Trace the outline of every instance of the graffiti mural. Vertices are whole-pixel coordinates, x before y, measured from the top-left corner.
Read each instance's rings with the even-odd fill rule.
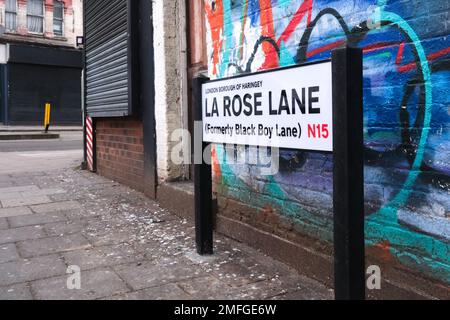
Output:
[[[403,264],[450,283],[450,61],[449,18],[450,2],[437,0],[423,1],[371,0],[338,1],[322,0],[216,0],[205,0],[208,34],[209,73],[211,77],[218,78],[329,58],[332,50],[346,44],[364,49],[365,190],[366,208],[366,237],[368,246],[381,245]],[[256,167],[223,165],[215,168],[223,191],[227,195],[259,208],[269,205],[292,219],[303,232],[322,239],[331,240],[332,184],[332,156],[288,150],[282,150],[279,174],[269,177],[258,177]],[[224,151],[218,146],[214,152],[217,157],[223,156]]]

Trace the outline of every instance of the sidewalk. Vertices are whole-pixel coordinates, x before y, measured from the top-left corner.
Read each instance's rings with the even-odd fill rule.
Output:
[[[44,130],[44,126],[38,126],[40,125],[32,126],[8,126],[0,125],[0,133],[4,132],[8,133],[19,132],[27,132],[25,133],[34,132],[43,132]],[[76,131],[80,131],[84,130],[82,126],[51,126],[50,128],[50,132],[59,132]]]
[[[48,133],[44,133],[45,129],[41,126],[0,126],[0,141],[6,141],[29,140],[45,140],[60,139],[60,133],[75,132],[82,132],[84,128],[76,126],[63,126],[51,127]]]
[[[300,275],[294,270],[246,246],[218,235],[215,241],[216,255],[204,258],[195,254],[194,227],[189,223],[160,208],[157,203],[130,189],[90,173],[68,169],[54,172],[0,175],[0,299],[333,299],[333,292],[316,281]],[[67,266],[79,266],[81,270],[81,290],[67,290]]]

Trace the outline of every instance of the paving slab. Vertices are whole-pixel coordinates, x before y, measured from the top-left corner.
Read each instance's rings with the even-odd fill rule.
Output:
[[[207,268],[215,277],[234,287],[239,287],[245,285],[262,281],[267,281],[278,275],[278,270],[270,268],[270,266],[262,265],[256,263],[250,258],[235,261],[225,262],[225,263],[216,265],[211,269]]]
[[[17,198],[12,199],[4,200],[1,201],[3,208],[10,208],[24,206],[36,205],[40,204],[51,203],[52,201],[49,197],[45,196],[31,196],[27,197]]]
[[[119,230],[113,233],[109,232],[105,232],[104,230],[98,230],[86,229],[88,230],[84,233],[91,243],[95,246],[105,246],[118,244],[125,243],[129,242],[133,237],[131,230]]]
[[[15,244],[11,243],[12,244],[8,244],[0,245],[0,263],[3,263],[12,261],[20,259],[20,257],[17,251]]]
[[[285,299],[303,300],[306,299],[325,300],[334,298],[333,291],[317,281],[293,273],[289,276],[275,277],[268,281],[262,281],[246,285],[240,288],[239,298],[246,300],[263,300],[281,297],[285,297]],[[294,295],[298,297],[298,299],[294,299]]]
[[[125,283],[112,271],[108,269],[100,269],[98,270],[88,271],[80,273],[81,286],[81,290],[73,289],[68,289],[67,282],[69,277],[65,276],[59,277],[32,282],[31,285],[33,291],[37,299],[42,300],[92,300],[125,293],[129,291],[129,289]]]
[[[77,209],[81,209],[81,207],[79,203],[75,201],[65,201],[61,202],[57,202],[46,204],[31,206],[32,211],[36,213],[45,213],[61,211],[72,210]]]
[[[0,211],[0,218],[12,217],[17,216],[30,215],[34,213],[27,207],[16,207],[14,208],[1,208]]]
[[[120,276],[123,279],[135,290],[161,286],[170,283],[180,282],[180,281],[200,276],[200,270],[196,270],[193,266],[178,263],[166,265],[161,265],[160,263],[150,262],[143,262],[145,263],[132,264],[115,267],[113,268]]]
[[[7,200],[14,200],[23,199],[23,197],[21,193],[19,192],[12,192],[8,193],[4,193],[0,195],[0,202]]]
[[[203,276],[203,277],[191,279],[184,281],[178,282],[177,285],[190,295],[193,299],[200,300],[230,300],[238,298],[240,292],[223,282],[212,276]]]
[[[185,292],[176,284],[169,284],[158,287],[140,290],[114,296],[105,298],[103,300],[158,300],[191,300],[194,298]]]
[[[65,260],[68,265],[77,265],[83,270],[95,269],[101,267],[121,265],[144,260],[144,255],[140,254],[132,247],[125,244],[120,245],[117,245],[98,247],[82,250],[71,251],[63,254]]]
[[[56,253],[64,252],[83,249],[92,247],[91,246],[88,241],[80,234],[69,235],[60,237],[56,237],[46,238],[30,241],[25,241],[17,243],[17,247],[21,256],[25,258],[28,258]]]
[[[16,228],[28,226],[41,225],[47,224],[67,221],[67,218],[63,214],[51,213],[45,214],[36,214],[24,216],[20,216],[12,217],[8,218],[9,224],[11,228]]]
[[[0,194],[17,193],[21,192],[25,192],[36,191],[40,189],[35,185],[32,184],[30,178],[28,177],[24,177],[24,179],[29,179],[30,181],[30,183],[28,185],[24,186],[20,186],[8,187],[0,188]],[[17,182],[17,178],[11,181]]]
[[[9,226],[8,222],[6,218],[0,218],[0,230],[8,229],[9,227]]]
[[[0,264],[0,286],[4,286],[21,283],[53,277],[62,275],[66,273],[66,267],[62,259],[56,255],[48,255],[50,256],[39,257],[28,259],[22,259],[12,262]]]
[[[48,196],[61,194],[65,194],[66,192],[65,190],[58,188],[44,188],[42,189],[30,191],[20,192],[21,196],[25,198],[27,197],[44,196]]]
[[[7,180],[3,180],[2,176],[1,178],[0,176],[0,188],[14,187],[12,186],[14,186],[14,182],[12,181]]]
[[[23,284],[19,284],[10,286],[0,287],[0,300],[8,300],[15,301],[19,300],[26,301],[33,300],[33,297],[30,289],[28,284],[24,283]]]
[[[47,236],[42,226],[31,226],[27,227],[17,228],[12,229],[0,230],[0,244],[13,243],[21,241],[29,240],[33,240],[46,237]]]
[[[90,221],[86,219],[78,219],[76,220],[69,220],[61,222],[53,223],[46,224],[43,226],[48,236],[53,237],[59,237],[67,235],[71,235],[76,233],[80,233],[88,228],[90,224]],[[63,213],[59,212],[57,215],[62,217]]]

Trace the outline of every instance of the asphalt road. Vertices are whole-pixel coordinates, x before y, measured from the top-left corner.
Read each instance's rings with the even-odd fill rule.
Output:
[[[5,174],[29,172],[38,172],[75,167],[81,164],[83,158],[82,137],[82,132],[61,132],[61,138],[53,140],[14,141],[0,141],[0,174]]]

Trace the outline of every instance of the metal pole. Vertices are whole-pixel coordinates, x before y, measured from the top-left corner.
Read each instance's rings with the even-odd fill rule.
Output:
[[[332,55],[333,63],[333,100],[334,144],[334,244],[335,266],[335,295],[337,300],[365,300],[365,254],[364,231],[364,188],[363,155],[363,124],[362,53],[361,49],[347,47],[335,50]]]
[[[213,254],[213,240],[212,185],[212,169],[210,164],[205,163],[203,156],[201,163],[195,163],[194,167],[195,199],[195,212],[196,240],[197,252],[201,255],[208,255]],[[196,77],[193,81],[193,94],[195,113],[194,120],[200,122],[202,121],[202,85],[209,80],[205,77]],[[210,157],[212,154],[205,154],[205,151],[209,151],[208,144],[203,142],[203,135],[200,137],[195,137],[194,143],[202,143],[202,147],[203,155]]]

